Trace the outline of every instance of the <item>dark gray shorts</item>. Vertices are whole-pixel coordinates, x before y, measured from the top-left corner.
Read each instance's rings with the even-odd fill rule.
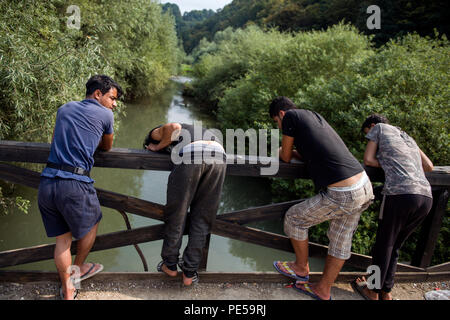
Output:
[[[75,239],[81,239],[101,220],[102,214],[96,191],[92,183],[87,183],[71,179],[49,178],[41,177],[38,193],[38,204],[46,231],[48,237],[55,237],[70,232]]]

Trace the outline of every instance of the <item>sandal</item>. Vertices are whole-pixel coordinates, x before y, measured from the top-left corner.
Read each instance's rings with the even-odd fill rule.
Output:
[[[162,270],[162,266],[165,264],[164,261],[160,261],[157,266],[157,271],[160,272],[164,273],[168,275],[167,273]],[[167,269],[169,269],[171,271],[177,271],[177,270],[176,266],[174,266],[170,267],[166,265]],[[172,270],[173,269],[175,270]]]
[[[192,284],[195,284],[199,282],[199,276],[197,271],[186,271],[190,274],[192,274],[191,278],[190,276],[189,278],[185,271],[183,271],[183,273],[184,277],[188,279],[192,279]]]
[[[62,285],[59,290],[60,297],[63,301],[65,299],[64,296],[63,290],[62,289]],[[73,293],[73,299],[77,299],[76,298],[78,294],[78,289],[75,289]]]
[[[92,265],[88,271],[81,276],[80,277],[79,279],[75,279],[74,282],[75,284],[82,281],[94,276],[95,275],[100,272],[104,269],[104,266],[102,264],[92,263],[91,263]],[[96,265],[100,266],[97,270],[93,271]]]
[[[285,276],[289,277],[301,282],[306,283],[309,281],[309,275],[303,276],[301,276],[295,273],[295,271],[290,268],[287,261],[274,261],[273,265],[276,270],[281,274]],[[285,271],[278,265],[280,265],[287,271]]]
[[[305,294],[317,300],[325,300],[321,298],[315,293],[314,292],[309,285],[310,284],[298,283],[294,283],[292,287],[297,291]],[[331,295],[329,300],[332,300]],[[300,287],[296,286],[298,285],[302,287]]]

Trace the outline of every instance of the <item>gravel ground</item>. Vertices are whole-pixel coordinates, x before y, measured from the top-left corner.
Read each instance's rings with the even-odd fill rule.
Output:
[[[79,291],[78,300],[305,300],[312,299],[292,289],[285,286],[289,283],[219,283],[199,283],[187,288],[181,283],[158,281],[144,281],[106,282],[96,281],[94,277],[83,282]],[[26,283],[5,283],[0,283],[0,300],[59,300],[59,284],[55,282],[47,283],[42,282]],[[394,299],[401,300],[423,300],[426,292],[438,289],[443,290],[450,290],[450,281],[442,282],[404,283],[397,283],[392,292]],[[334,300],[363,300],[360,296],[354,292],[349,283],[337,283],[332,289],[332,296]]]

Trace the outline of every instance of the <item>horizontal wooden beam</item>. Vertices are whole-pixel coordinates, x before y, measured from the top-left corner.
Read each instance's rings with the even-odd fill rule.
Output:
[[[114,148],[107,152],[97,151],[94,155],[95,167],[100,167],[165,171],[170,171],[173,166],[169,155],[159,153],[141,149]],[[23,142],[2,140],[0,143],[0,161],[15,162],[40,163],[46,163],[50,152],[50,144],[45,143]],[[228,155],[228,158],[234,162],[227,165],[227,174],[237,176],[246,176],[261,177],[261,168],[268,167],[267,161],[271,159],[267,157],[258,157],[234,155]],[[302,162],[290,163],[278,162],[279,169],[277,174],[269,177],[292,178],[310,178]],[[242,160],[246,163],[243,164],[236,163]]]
[[[290,279],[276,272],[252,272],[246,273],[224,272],[198,272],[202,283],[291,283]],[[180,283],[180,277],[169,277],[159,272],[102,272],[93,277],[82,282],[82,287],[91,283],[108,282],[146,281],[170,283]],[[0,271],[0,283],[54,282],[60,282],[57,272],[39,271],[11,271]],[[397,283],[437,281],[445,281],[450,279],[450,272],[435,273],[427,272],[396,272],[395,277]],[[340,272],[335,283],[348,283],[358,277],[367,275],[363,272]],[[322,272],[310,272],[310,282],[317,282],[322,275]]]
[[[160,224],[158,225],[139,228],[130,230],[120,231],[102,235],[98,235],[90,252],[98,251],[142,243],[163,239],[164,224]],[[11,250],[0,252],[0,268],[51,259],[53,259],[55,244],[45,244],[36,246],[25,248]],[[72,255],[75,255],[77,251],[77,241],[72,241],[71,251]]]

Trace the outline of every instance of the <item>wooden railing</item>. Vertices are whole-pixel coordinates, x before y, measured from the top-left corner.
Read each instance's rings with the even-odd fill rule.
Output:
[[[296,200],[287,202],[246,209],[218,215],[211,233],[217,235],[281,250],[294,252],[289,239],[284,236],[244,226],[248,223],[282,218],[288,208],[303,200]],[[426,175],[433,187],[433,207],[422,227],[421,239],[417,244],[417,248],[411,265],[399,264],[398,271],[422,273],[429,267],[449,198],[450,174],[450,167],[438,167]],[[95,154],[95,167],[169,171],[173,165],[169,156],[144,150],[114,148],[108,152],[99,152]],[[115,209],[125,217],[129,213],[162,221],[164,205],[96,188],[101,206]],[[97,251],[131,245],[137,245],[141,243],[163,239],[163,224],[151,226],[132,229],[128,226],[127,230],[97,236],[92,251]],[[0,161],[9,162],[46,163],[50,150],[50,144],[9,141],[0,141]],[[54,244],[45,244],[32,247],[11,250],[0,252],[0,268],[44,260],[53,258]],[[9,164],[0,163],[0,179],[38,189],[40,173]],[[267,166],[265,159],[257,158],[257,163],[249,162],[256,159],[245,156],[246,164],[227,164],[227,175],[250,176],[260,176],[260,169]],[[303,163],[280,163],[278,173],[272,177],[309,179],[308,174]],[[358,268],[364,269],[371,264],[371,256],[352,253],[351,258],[345,264]],[[309,256],[326,256],[329,247],[309,242]],[[384,176],[382,171],[371,168],[365,168],[372,181],[383,182]],[[205,248],[201,269],[206,270],[209,242]],[[76,254],[76,240],[71,247],[72,254]],[[147,269],[145,260],[141,252],[145,271]],[[184,232],[188,233],[189,221]],[[238,156],[230,155],[229,159]]]

